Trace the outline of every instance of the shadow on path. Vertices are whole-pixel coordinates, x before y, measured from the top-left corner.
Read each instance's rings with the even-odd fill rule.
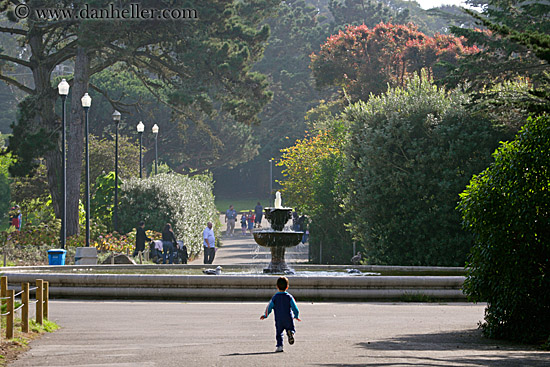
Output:
[[[425,334],[418,334],[406,335],[379,341],[356,343],[357,348],[362,348],[368,353],[361,357],[366,359],[364,363],[354,364],[318,364],[324,366],[423,366],[479,366],[502,367],[524,366],[535,367],[549,366],[550,352],[540,351],[531,346],[511,343],[484,338],[479,330],[471,330]],[[392,355],[382,354],[378,355],[372,354],[372,351],[387,352]],[[416,356],[410,352],[419,351]],[[403,351],[403,355],[394,355],[398,353]],[[374,362],[368,362],[369,358]],[[380,359],[385,361],[380,363]]]
[[[273,351],[274,352],[261,352],[243,353],[234,353],[222,355],[220,356],[242,356],[261,355],[268,355],[278,353]]]

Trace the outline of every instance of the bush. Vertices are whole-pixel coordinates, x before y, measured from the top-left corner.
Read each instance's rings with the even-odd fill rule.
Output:
[[[197,254],[202,250],[202,233],[208,221],[213,222],[217,239],[220,232],[219,218],[214,203],[214,197],[212,193],[212,181],[210,176],[196,176],[191,178],[183,175],[175,174],[160,174],[151,178],[145,179],[130,179],[122,185],[119,207],[119,226],[123,233],[133,231],[139,221],[144,219],[146,227],[161,232],[166,223],[171,223],[177,239],[183,241],[190,253]]]
[[[482,327],[486,336],[529,342],[545,342],[550,336],[550,145],[550,118],[546,116],[533,120],[529,119],[514,141],[503,144],[494,154],[494,162],[481,174],[474,177],[462,195],[459,207],[462,213],[465,227],[475,235],[475,242],[467,265],[468,273],[464,288],[471,301],[487,301],[487,307]]]
[[[365,248],[368,262],[377,264],[463,266],[472,243],[472,237],[462,229],[460,214],[455,210],[459,196],[474,173],[479,172],[489,164],[490,154],[498,144],[497,136],[489,121],[482,116],[472,113],[464,104],[468,101],[467,96],[458,91],[448,92],[433,85],[429,79],[416,76],[410,80],[406,88],[395,88],[378,97],[372,96],[367,103],[359,102],[347,108],[345,114],[352,126],[348,151],[350,164],[348,171],[351,188],[351,231]]]
[[[346,220],[344,205],[346,183],[341,181],[345,165],[345,157],[342,150],[347,129],[340,118],[336,118],[331,115],[316,122],[324,123],[324,127],[302,140],[297,140],[294,146],[281,150],[283,154],[279,166],[284,166],[283,173],[286,179],[281,182],[283,199],[299,212],[307,215],[310,222],[309,228],[311,235],[309,239],[309,260],[315,263],[334,264],[341,264],[348,263],[353,254],[351,237],[345,226]]]

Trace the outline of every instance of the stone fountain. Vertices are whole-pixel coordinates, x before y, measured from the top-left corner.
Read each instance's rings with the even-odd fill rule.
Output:
[[[253,232],[254,239],[258,245],[270,248],[271,254],[271,261],[268,267],[264,269],[264,273],[295,273],[285,262],[285,256],[286,248],[295,246],[299,244],[303,236],[303,232],[297,231],[285,230],[285,225],[291,218],[293,208],[282,207],[280,192],[277,192],[274,207],[268,207],[264,208],[266,220],[271,224],[271,229],[257,230]]]

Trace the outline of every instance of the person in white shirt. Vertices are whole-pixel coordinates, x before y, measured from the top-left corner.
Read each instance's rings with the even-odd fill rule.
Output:
[[[216,250],[215,245],[215,237],[214,232],[212,228],[212,222],[208,222],[206,227],[203,232],[204,259],[204,264],[212,264],[214,259]]]

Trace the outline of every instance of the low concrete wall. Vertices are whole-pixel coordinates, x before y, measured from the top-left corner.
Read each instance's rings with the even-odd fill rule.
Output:
[[[227,300],[264,300],[274,294],[276,276],[258,275],[222,275],[218,276],[196,275],[154,275],[132,274],[83,274],[36,272],[8,272],[5,267],[2,275],[8,276],[9,283],[14,286],[24,282],[32,282],[36,279],[49,280],[51,297],[97,298],[164,299],[204,299]],[[461,290],[465,276],[289,276],[291,293],[301,300],[347,301],[360,300],[396,300],[424,296],[437,299],[454,300],[466,299]]]

